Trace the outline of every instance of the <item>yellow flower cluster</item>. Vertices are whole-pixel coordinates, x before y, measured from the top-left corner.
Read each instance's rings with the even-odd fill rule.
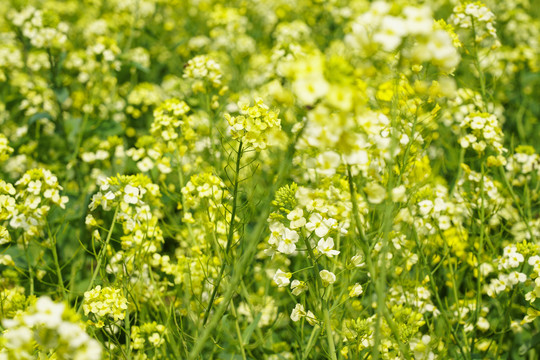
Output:
[[[166,329],[164,325],[158,324],[155,322],[151,322],[149,323],[145,323],[139,326],[133,326],[131,329],[131,340],[133,343],[133,348],[137,350],[143,350],[146,348],[157,348],[164,344],[165,340]],[[148,357],[140,356],[139,355],[138,359],[145,359]]]
[[[123,233],[120,237],[121,250],[112,252],[107,268],[108,272],[122,278],[127,271],[128,276],[136,276],[146,264],[151,255],[160,250],[164,240],[162,231],[158,223],[162,216],[160,209],[161,205],[159,188],[143,175],[133,176],[121,176],[98,179],[100,191],[93,196],[89,209],[94,212],[86,216],[86,224],[90,229],[94,228],[93,237],[98,240],[104,239],[99,230],[103,221],[96,208],[100,207],[105,211],[114,210],[116,216],[113,220],[113,224],[118,223],[122,225]],[[110,238],[111,234],[106,235]]]
[[[278,112],[270,110],[268,106],[264,104],[262,98],[255,98],[255,105],[251,106],[248,104],[239,104],[241,115],[235,116],[226,113],[225,118],[229,124],[232,137],[237,140],[241,141],[248,148],[252,147],[257,150],[262,150],[266,148],[273,133],[281,129],[281,121],[278,117]]]
[[[100,328],[108,324],[111,319],[116,323],[124,319],[128,308],[128,302],[122,293],[122,289],[118,289],[110,287],[102,287],[99,285],[93,289],[84,293],[83,309],[86,316],[92,313],[92,317],[96,321],[90,321],[91,324],[99,328]]]
[[[131,91],[127,99],[128,105],[125,111],[136,119],[139,118],[153,107],[158,105],[162,101],[164,97],[163,91],[158,85],[150,83],[140,83]]]

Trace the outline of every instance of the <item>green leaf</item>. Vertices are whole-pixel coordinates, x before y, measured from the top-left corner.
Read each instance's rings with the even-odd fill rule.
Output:
[[[248,343],[251,337],[253,332],[257,326],[260,319],[262,315],[262,313],[258,313],[251,324],[243,331],[242,336],[242,340],[244,344]]]
[[[48,119],[52,121],[53,121],[53,119],[52,115],[47,112],[40,112],[31,116],[28,121],[28,125],[32,125],[34,123],[38,120],[44,118]]]
[[[54,90],[58,102],[62,104],[68,98],[69,94],[69,92],[67,88],[63,87],[64,88]]]

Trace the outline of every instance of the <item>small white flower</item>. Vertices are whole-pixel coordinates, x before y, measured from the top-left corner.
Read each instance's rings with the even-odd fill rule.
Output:
[[[356,267],[363,267],[365,264],[364,260],[364,256],[361,254],[357,254],[352,257],[350,261]]]
[[[340,164],[340,156],[338,153],[331,151],[327,151],[317,156],[317,172],[322,175],[327,176],[331,176],[336,173],[336,169]]]
[[[137,168],[142,172],[147,172],[151,170],[154,166],[154,162],[148,157],[144,157],[141,161],[137,162]]]
[[[391,193],[392,201],[395,202],[407,202],[406,189],[404,185],[400,185],[399,187],[393,188]]]
[[[320,273],[319,273],[322,280],[324,286],[327,286],[334,283],[336,280],[336,275],[331,272],[327,270],[321,270]]]
[[[444,216],[440,216],[438,220],[439,222],[439,228],[444,231],[445,230],[449,229],[451,226],[452,225],[450,217],[443,215]]]
[[[383,201],[386,197],[386,189],[382,186],[379,184],[375,182],[371,182],[364,187],[364,190],[367,196],[369,202],[375,204],[379,204],[383,202]]]
[[[295,322],[299,321],[302,317],[306,316],[306,313],[303,305],[301,304],[296,304],[296,305],[291,314],[291,320]]]
[[[306,319],[309,324],[313,326],[314,326],[319,323],[315,316],[312,312],[308,310],[307,314],[306,315]]]
[[[315,213],[310,216],[309,221],[306,225],[306,229],[311,232],[315,231],[315,234],[319,237],[323,237],[328,234],[328,233],[330,229],[328,222],[325,221],[320,214],[316,213]]]
[[[296,296],[300,295],[302,293],[308,289],[308,287],[305,283],[304,281],[294,280],[291,282],[291,286],[292,294]]]
[[[299,237],[298,233],[296,231],[285,228],[279,243],[278,246],[277,251],[278,251],[284,254],[292,254],[296,249],[296,242],[298,241]]]
[[[268,242],[271,245],[278,245],[282,237],[282,235],[285,229],[285,227],[282,223],[278,222],[275,221],[270,224],[269,228],[271,233]]]
[[[299,208],[297,208],[293,210],[287,215],[287,219],[291,220],[290,221],[290,228],[292,229],[296,229],[301,227],[305,225],[306,224],[306,220],[303,216],[303,210]]]
[[[536,255],[532,256],[528,259],[528,264],[536,268],[536,267],[540,266],[540,256]]]
[[[434,206],[432,201],[428,200],[424,200],[418,203],[419,211],[421,214],[421,215],[425,216],[429,214],[432,211],[433,207]]]
[[[35,180],[37,181],[30,181],[28,184],[27,191],[35,195],[39,195],[41,188],[42,184],[40,180]]]
[[[125,186],[124,191],[124,195],[123,199],[126,203],[131,204],[137,204],[139,200],[139,188],[137,187],[132,186],[128,184],[128,185]]]
[[[349,292],[349,297],[356,297],[362,294],[363,293],[363,289],[361,285],[357,283],[351,287],[351,288]]]
[[[277,285],[279,287],[285,287],[289,285],[292,274],[288,272],[285,272],[280,269],[278,269],[275,274],[273,278],[273,280]]]
[[[527,280],[527,276],[523,273],[515,271],[512,271],[508,276],[508,280],[509,284],[514,285],[518,283],[522,283],[526,281]]]
[[[490,324],[488,320],[487,319],[483,317],[479,317],[479,318],[477,322],[477,326],[481,331],[485,331],[489,330],[490,326]]]
[[[514,252],[508,256],[508,267],[511,268],[515,268],[519,266],[524,260],[524,258],[522,254],[518,252]]]
[[[334,245],[334,240],[330,237],[326,238],[328,239],[320,239],[317,246],[317,250],[328,257],[332,257],[339,254],[340,252],[336,250],[333,249]]]

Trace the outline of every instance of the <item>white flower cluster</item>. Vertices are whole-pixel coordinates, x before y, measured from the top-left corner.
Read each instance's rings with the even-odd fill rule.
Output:
[[[402,46],[407,38],[413,39],[413,47],[405,50],[402,54],[418,62],[432,61],[436,65],[440,67],[443,71],[450,72],[456,67],[459,62],[460,58],[451,36],[447,31],[436,26],[430,8],[426,7],[405,6],[400,13],[392,13],[393,8],[391,3],[383,1],[374,1],[371,5],[369,10],[355,19],[351,25],[351,33],[347,35],[346,42],[355,48],[368,54],[373,45],[377,45],[387,52],[393,52]]]
[[[319,252],[329,257],[331,257],[339,254],[339,251],[333,249],[334,245],[332,237],[324,238],[331,230],[336,230],[338,225],[336,220],[330,217],[323,217],[320,213],[314,212],[309,216],[309,221],[307,221],[301,208],[296,208],[287,215],[289,222],[289,227],[286,227],[283,223],[275,221],[270,224],[270,228],[271,234],[268,243],[279,252],[285,254],[291,254],[295,252],[297,243],[299,239],[299,234],[296,230],[304,228],[308,231],[313,233],[320,238],[316,247]]]
[[[505,160],[500,156],[507,151],[503,146],[503,134],[496,116],[488,113],[472,113],[465,117],[461,124],[461,128],[467,131],[467,135],[461,137],[459,140],[460,145],[464,148],[468,148],[470,147],[480,154],[484,153],[488,147],[493,150],[500,160],[505,164]]]
[[[222,73],[220,65],[213,59],[206,55],[200,55],[189,60],[184,70],[183,78],[196,80],[192,86],[193,92],[204,92],[205,87],[203,83],[207,82],[214,88],[221,88],[222,84]]]
[[[475,2],[465,2],[454,7],[450,22],[457,27],[465,29],[473,29],[476,36],[475,41],[479,43],[488,37],[492,37],[495,41],[494,47],[500,46],[494,24],[495,16],[484,3],[477,1]]]
[[[48,170],[40,168],[27,171],[15,184],[15,187],[8,183],[0,180],[0,222],[4,220],[9,220],[9,226],[13,229],[23,229],[25,232],[25,236],[37,236],[42,234],[43,228],[46,224],[46,219],[52,204],[56,205],[63,209],[68,201],[67,196],[61,196],[60,192],[63,188],[58,183],[57,177]],[[0,226],[0,243],[6,243],[8,239],[6,227]]]
[[[42,358],[53,358],[64,359],[101,360],[102,349],[100,344],[86,333],[83,323],[79,321],[77,315],[62,303],[55,303],[48,297],[42,296],[26,311],[18,313],[13,319],[3,319],[2,324],[5,330],[2,335],[2,342],[0,346],[0,360],[12,360]]]
[[[535,173],[540,177],[540,156],[537,154],[532,146],[519,146],[515,149],[515,153],[509,157],[506,166],[506,170],[513,176],[512,185],[517,186],[522,186],[530,180]]]
[[[15,26],[20,27],[23,35],[28,38],[32,46],[39,48],[63,48],[67,41],[67,33],[69,29],[67,23],[55,21],[53,14],[47,13],[30,6],[19,12],[15,11],[11,12],[8,17]]]
[[[490,283],[484,286],[484,291],[488,296],[493,297],[507,290],[511,289],[516,285],[524,283],[528,280],[528,276],[523,271],[523,264],[527,262],[533,267],[533,272],[540,270],[540,257],[536,255],[529,257],[528,262],[526,258],[520,251],[516,245],[508,245],[503,250],[503,256],[497,260],[499,273],[496,278],[491,279]],[[526,295],[526,300],[533,301],[536,297],[535,289]]]
[[[158,223],[159,219],[162,215],[158,209],[161,205],[159,187],[151,182],[147,177],[141,175],[133,176],[121,176],[106,178],[102,177],[97,180],[101,190],[93,196],[89,209],[94,212],[99,206],[105,211],[113,210],[117,213],[115,221],[122,224],[123,234],[120,238],[122,249],[113,255],[107,267],[108,273],[122,274],[126,269],[130,274],[134,269],[134,262],[145,262],[152,254],[160,250],[164,240],[162,231]],[[98,214],[88,214],[86,218],[86,226],[94,228],[93,235],[95,239],[101,239],[98,223],[101,219],[93,217]]]
[[[148,191],[151,196],[159,196],[159,188],[155,185],[148,182],[144,183],[143,179],[148,180],[147,178],[141,176],[137,177],[122,176],[106,178],[102,177],[98,179],[100,191],[93,196],[88,208],[93,211],[100,205],[106,212],[119,205],[121,211],[126,212],[131,205],[141,206],[145,204],[143,197]]]
[[[304,306],[301,304],[296,304],[296,305],[292,312],[290,317],[295,323],[305,317],[307,321],[310,325],[315,326],[319,322],[313,312],[309,311],[309,309],[306,313]]]

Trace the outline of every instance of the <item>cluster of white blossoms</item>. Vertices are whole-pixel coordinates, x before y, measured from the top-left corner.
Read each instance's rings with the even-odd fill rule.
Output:
[[[480,154],[482,154],[489,149],[493,151],[497,157],[495,158],[502,164],[506,163],[506,161],[502,154],[507,151],[503,146],[503,134],[496,116],[488,113],[472,113],[465,117],[460,126],[466,131],[466,135],[462,136],[459,140],[460,145],[464,148],[471,148]]]
[[[292,312],[290,316],[292,321],[297,322],[301,320],[303,318],[305,318],[308,323],[313,326],[319,323],[314,313],[309,310],[306,313],[304,306],[301,304],[296,304],[296,305]]]
[[[412,43],[412,47],[407,46],[402,54],[419,63],[431,61],[445,72],[451,72],[461,60],[450,33],[446,30],[437,25],[434,21],[431,9],[426,6],[419,7],[411,6],[405,6],[400,13],[395,13],[391,3],[383,1],[374,1],[368,11],[356,18],[351,24],[351,33],[347,35],[346,42],[367,55],[375,44],[387,52],[393,52],[405,44],[408,38]]]
[[[86,216],[86,225],[93,230],[93,237],[98,240],[105,238],[101,235],[102,214],[98,211],[99,206],[104,212],[113,211],[116,215],[112,222],[122,224],[123,233],[120,237],[121,249],[113,254],[107,267],[107,272],[121,275],[126,271],[132,275],[136,264],[143,264],[150,258],[152,254],[160,250],[164,240],[162,231],[158,223],[162,215],[159,209],[161,204],[159,187],[151,182],[146,176],[140,174],[135,176],[120,175],[116,177],[98,178],[99,190],[92,198],[89,208],[92,212]],[[106,234],[109,239],[110,234]]]
[[[57,177],[47,169],[37,168],[28,171],[15,183],[15,187],[1,180],[0,183],[0,222],[7,221],[10,228],[14,230],[20,229],[24,229],[24,234],[21,239],[44,234],[42,229],[46,226],[47,216],[53,204],[63,209],[68,201],[68,196],[62,196],[60,192],[64,189],[59,185]],[[7,243],[9,238],[6,227],[0,225],[0,243]]]
[[[222,87],[222,71],[220,65],[213,59],[206,55],[198,55],[187,62],[187,64],[184,69],[183,78],[195,80],[191,87],[195,93],[200,92],[204,92],[206,88],[205,83],[209,84],[212,88],[218,89]]]
[[[33,7],[29,6],[19,12],[15,11],[9,12],[8,17],[12,24],[20,28],[22,33],[30,42],[35,48],[63,48],[67,42],[67,33],[69,28],[66,23],[58,21],[57,15],[51,12],[44,12]]]
[[[142,206],[147,203],[142,199],[147,195],[151,199],[159,196],[159,187],[151,183],[148,178],[142,175],[135,176],[119,176],[106,178],[104,177],[98,178],[99,192],[93,195],[89,208],[92,211],[99,207],[106,211],[108,211],[117,207],[123,212],[130,212],[130,206]]]
[[[53,359],[101,360],[102,348],[99,342],[93,339],[85,332],[85,328],[78,315],[63,303],[56,303],[46,296],[42,296],[31,306],[25,311],[18,312],[13,319],[2,319],[2,325],[5,329],[0,340],[0,360]]]
[[[524,242],[513,244],[504,247],[502,256],[494,261],[497,267],[496,277],[492,278],[488,284],[484,285],[483,292],[489,296],[494,298],[504,292],[510,291],[517,286],[522,286],[525,294],[525,300],[532,304],[540,297],[540,263],[539,248],[537,244],[531,243]],[[535,310],[529,309],[521,322],[522,324],[531,322],[540,314]],[[489,276],[494,270],[490,264],[483,264],[483,276]]]
[[[339,254],[339,251],[334,250],[334,240],[330,237],[324,238],[330,231],[338,229],[336,220],[331,217],[323,217],[323,214],[315,212],[311,213],[308,221],[304,216],[304,211],[300,208],[296,208],[290,212],[287,216],[289,223],[288,227],[282,223],[277,221],[271,222],[270,227],[271,234],[268,243],[277,251],[284,254],[293,254],[296,250],[296,244],[299,239],[299,231],[305,230],[316,235],[319,239],[316,249],[321,253],[329,257],[331,257]]]
[[[521,145],[516,148],[514,154],[508,158],[508,161],[505,167],[506,169],[512,177],[512,185],[517,186],[524,186],[535,174],[540,177],[540,156],[537,154],[532,146],[525,146]]]
[[[499,47],[500,45],[494,25],[495,16],[484,3],[477,1],[475,2],[467,2],[461,3],[455,7],[454,7],[452,16],[450,18],[450,22],[458,28],[469,29],[473,29],[476,36],[475,40],[478,44],[488,37],[492,37],[495,42],[493,47]]]

